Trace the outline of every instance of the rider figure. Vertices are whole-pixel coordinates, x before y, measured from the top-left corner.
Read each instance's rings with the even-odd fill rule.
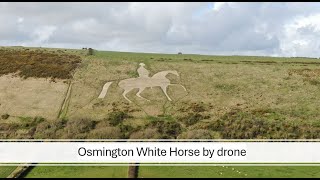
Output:
[[[139,77],[145,77],[149,78],[149,72],[146,68],[145,70],[145,66],[144,68],[145,64],[143,63],[138,64],[141,66],[137,69],[137,71],[139,75]]]

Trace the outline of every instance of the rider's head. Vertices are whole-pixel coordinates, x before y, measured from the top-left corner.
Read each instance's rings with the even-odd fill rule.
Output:
[[[145,64],[143,63],[138,64],[141,66],[145,66]]]

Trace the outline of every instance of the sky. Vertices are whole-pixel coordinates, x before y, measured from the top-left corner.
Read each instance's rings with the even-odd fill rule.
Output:
[[[154,2],[150,3],[142,2],[97,2],[93,3],[85,2],[0,2],[0,46],[18,46],[76,48],[90,47],[95,49],[111,51],[147,52],[162,53],[171,53],[223,55],[240,55],[320,57],[320,2],[201,2]]]

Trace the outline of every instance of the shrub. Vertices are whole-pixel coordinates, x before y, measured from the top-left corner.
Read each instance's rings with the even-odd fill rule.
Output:
[[[217,131],[221,134],[222,138],[231,139],[253,139],[257,138],[262,139],[266,138],[271,139],[291,139],[320,138],[320,128],[316,126],[311,126],[304,122],[300,122],[299,126],[290,121],[286,121],[279,112],[275,111],[269,111],[253,110],[249,112],[243,112],[240,110],[232,110],[224,115],[219,119],[208,124],[206,128],[213,131]],[[266,112],[273,112],[270,116],[274,119],[272,121],[265,117]]]
[[[130,134],[130,139],[160,139],[162,136],[158,131],[156,128],[147,128],[143,130],[136,131]]]
[[[0,75],[12,73],[16,73],[20,76],[26,78],[30,77],[45,78],[49,78],[68,79],[72,78],[72,73],[78,66],[81,62],[80,56],[73,55],[67,54],[63,54],[55,52],[46,52],[42,50],[30,51],[15,50],[1,49],[0,52],[1,56],[0,57]]]
[[[177,137],[180,139],[211,139],[212,137],[212,136],[209,130],[197,129],[196,130],[192,130],[185,132],[184,132]]]
[[[67,123],[61,120],[57,120],[55,121],[50,121],[52,122],[44,121],[40,123],[39,123],[35,129],[34,136],[34,138],[39,139],[53,139],[58,138],[60,137],[57,132],[57,131],[62,129],[66,126],[63,124]]]
[[[1,123],[0,126],[0,131],[16,131],[14,130],[18,129],[19,125],[14,123]]]
[[[132,126],[128,125],[120,124],[119,126],[120,130],[123,135],[124,140],[125,139],[129,137],[131,133],[134,129]]]
[[[88,138],[93,139],[119,139],[123,138],[120,128],[116,127],[105,127],[103,128],[95,129],[91,131],[88,135]]]
[[[56,127],[57,131],[58,129],[62,129],[66,127],[68,120],[64,118],[63,118],[61,119],[60,119],[56,121],[55,120],[53,125]]]
[[[121,111],[118,111],[110,113],[107,119],[112,126],[115,126],[123,122],[123,120],[130,117],[126,112]]]
[[[190,126],[195,124],[199,121],[205,118],[204,116],[198,113],[189,113],[188,115],[179,119],[180,120],[186,124],[186,126]]]
[[[0,117],[5,120],[9,118],[11,116],[8,114],[4,114]]]
[[[153,121],[151,121],[147,126],[152,128],[156,128],[158,132],[159,133],[161,134],[163,139],[171,138],[175,138],[181,133],[182,129],[181,124],[175,121],[173,121],[155,120]]]
[[[46,118],[41,117],[37,117],[39,116],[33,118],[31,117],[19,117],[20,119],[20,127],[23,128],[28,128],[35,127],[40,123],[46,120],[44,119]]]
[[[66,125],[65,129],[67,132],[67,134],[73,136],[77,134],[86,133],[95,128],[95,125],[98,123],[95,121],[93,121],[89,119],[83,118],[79,119],[73,119],[68,121]]]
[[[91,48],[89,48],[88,51],[88,55],[93,55],[94,54],[94,50]]]
[[[193,102],[193,103],[185,105],[180,108],[179,109],[180,112],[187,112],[192,113],[190,112],[197,113],[206,112],[208,108],[209,108],[213,107],[209,104],[204,104],[203,102],[197,103],[198,102]]]
[[[32,121],[33,125],[36,125],[40,123],[45,121],[46,119],[42,117],[37,116],[33,119],[33,123]]]

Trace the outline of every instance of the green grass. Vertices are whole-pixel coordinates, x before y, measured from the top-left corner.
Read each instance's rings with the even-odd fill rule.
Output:
[[[266,126],[271,132],[278,133],[268,126],[278,118],[286,124],[296,124],[299,131],[293,132],[292,128],[282,128],[281,133],[276,135],[268,133],[262,134],[252,132],[249,138],[288,138],[291,133],[295,134],[294,138],[320,138],[320,128],[309,124],[316,124],[320,119],[320,102],[318,96],[320,92],[320,63],[319,59],[298,57],[294,58],[284,57],[242,56],[224,56],[189,54],[167,54],[99,51],[95,50],[94,55],[88,56],[86,50],[47,48],[39,48],[46,52],[55,52],[59,54],[74,54],[82,57],[81,63],[75,71],[72,81],[72,90],[62,117],[70,120],[84,117],[93,121],[101,122],[110,113],[116,111],[127,111],[131,117],[129,121],[132,126],[137,127],[132,132],[143,131],[150,121],[162,119],[179,122],[184,130],[180,133],[191,134],[196,130],[207,130],[217,134],[224,139],[230,136],[223,136],[224,132],[228,132],[226,127],[217,128],[215,122],[220,121],[227,115],[234,112],[238,114],[248,114],[247,118],[240,118],[238,124],[231,122],[230,127],[237,131],[239,124],[246,126],[245,121],[251,122],[258,118],[268,122]],[[140,62],[144,62],[151,76],[158,72],[166,70],[175,70],[179,73],[179,77],[170,74],[166,77],[174,84],[180,84],[186,87],[187,93],[179,86],[168,86],[168,93],[173,101],[168,101],[159,87],[145,89],[141,95],[151,101],[142,100],[135,95],[137,89],[131,91],[126,96],[135,103],[129,104],[122,96],[123,91],[118,85],[120,80],[137,77],[137,70]],[[103,85],[107,82],[113,82],[105,98],[97,99]],[[191,112],[190,108],[201,102],[206,109],[202,112]],[[232,138],[243,139],[245,131],[232,133]],[[179,120],[188,117],[199,117],[190,124]],[[28,120],[29,114],[23,114],[21,118],[21,123]],[[62,129],[58,134],[56,138],[65,138],[65,133]],[[25,128],[21,136],[28,136],[33,132],[28,133]],[[9,47],[13,49],[21,49],[25,51],[27,47]],[[129,138],[131,132],[123,132]],[[13,136],[10,131],[6,137]],[[254,113],[258,110],[264,113]],[[101,124],[96,127],[106,126]],[[86,138],[84,133],[82,138]],[[9,118],[14,120],[13,116]]]
[[[123,52],[107,51],[95,51],[95,56],[99,58],[104,58],[109,60],[126,61],[126,60],[145,63],[148,67],[149,63],[153,61],[161,61],[172,62],[177,61],[192,62],[199,61],[209,63],[207,62],[212,62],[243,63],[249,63],[249,64],[253,61],[258,61],[262,64],[275,64],[281,62],[314,62],[318,60],[317,58],[293,57],[295,58],[285,57],[278,57],[256,56],[233,56],[211,55],[189,54],[184,54],[180,55],[176,54],[168,54],[146,53]]]
[[[316,134],[319,138],[320,103],[319,99],[320,87],[319,59],[298,57],[294,58],[247,56],[216,56],[189,54],[167,54],[95,51],[93,56],[86,56],[86,51],[73,49],[41,48],[47,51],[56,51],[60,50],[69,53],[82,56],[84,59],[73,77],[74,84],[70,99],[70,105],[66,113],[68,119],[75,119],[79,117],[85,117],[94,120],[103,120],[108,113],[115,111],[129,110],[133,118],[124,121],[142,129],[151,121],[163,120],[170,122],[175,121],[181,117],[187,117],[194,103],[204,103],[205,110],[200,115],[210,117],[206,119],[202,119],[189,126],[183,126],[183,133],[194,132],[194,130],[207,130],[220,135],[227,130],[207,129],[220,119],[223,123],[228,118],[240,117],[239,124],[231,124],[230,128],[232,128],[237,132],[238,126],[256,119],[262,119],[271,123],[277,120],[292,123],[303,130],[313,130],[308,134]],[[287,167],[281,166],[269,167],[245,167],[241,166],[233,167],[163,167],[146,167],[140,166],[140,177],[320,177],[320,167]],[[128,105],[121,95],[122,90],[117,87],[118,80],[137,77],[136,70],[140,62],[144,62],[151,75],[164,70],[178,70],[180,78],[168,75],[169,79],[175,83],[182,84],[188,89],[188,95],[179,87],[172,86],[168,90],[168,94],[173,98],[174,102],[168,102],[159,88],[147,89],[141,95],[151,100],[150,102],[135,98],[134,92],[127,95],[137,103]],[[48,167],[40,166],[34,168],[26,177],[127,177],[127,167]],[[96,99],[106,81],[114,81],[106,97],[101,100]],[[15,167],[0,167],[0,177],[4,177],[12,171]],[[21,123],[32,121],[26,114],[21,118]],[[279,137],[286,137],[288,128],[283,128]],[[11,47],[15,49],[26,49],[23,47]],[[100,106],[92,106],[97,103],[103,104]],[[237,112],[237,116],[233,116],[232,112]],[[237,138],[243,136],[235,134]]]
[[[139,178],[167,178],[171,177],[176,178],[219,178],[246,178],[244,177],[253,178],[264,178],[268,177],[273,178],[279,177],[280,178],[311,178],[320,177],[320,167],[316,167],[300,166],[302,167],[294,166],[287,167],[285,166],[257,166],[253,167],[241,166],[230,167],[214,166],[199,167],[187,166],[182,167],[174,166],[158,166],[160,167],[152,166],[141,166],[139,169]]]
[[[320,79],[319,59],[311,58],[260,57],[256,56],[220,56],[188,54],[167,54],[96,51],[94,56],[84,56],[83,64],[74,75],[75,82],[68,112],[68,118],[86,117],[97,120],[102,120],[106,115],[114,110],[114,104],[118,105],[116,110],[129,110],[132,117],[132,124],[146,120],[139,124],[141,132],[151,120],[163,119],[175,121],[190,116],[190,108],[195,104],[203,103],[205,110],[196,115],[201,118],[194,124],[190,126],[182,121],[178,122],[184,127],[182,133],[187,133],[199,129],[206,129],[216,126],[215,122],[221,121],[224,116],[230,114],[235,110],[240,113],[250,114],[247,118],[239,120],[239,124],[230,123],[233,129],[237,130],[239,125],[244,124],[244,120],[262,119],[271,123],[279,118],[285,124],[293,122],[297,124],[300,134],[292,131],[289,132],[290,128],[282,128],[280,136],[277,132],[270,129],[275,134],[265,133],[267,134],[251,133],[250,138],[288,138],[290,133],[294,133],[296,138],[320,138],[319,129],[315,127],[310,128],[309,124],[315,123],[320,119],[318,95],[320,91],[319,85]],[[137,77],[136,70],[140,62],[144,62],[151,76],[158,72],[166,70],[178,70],[180,77],[168,74],[167,78],[174,84],[181,84],[186,87],[187,93],[180,86],[169,86],[168,93],[173,100],[169,103],[159,87],[145,89],[141,95],[151,101],[149,102],[136,97],[137,88],[126,95],[135,103],[128,104],[122,96],[123,90],[117,86],[118,80]],[[101,87],[108,81],[114,82],[109,89],[105,99],[95,99],[101,91]],[[223,138],[229,138],[223,135],[227,128],[210,129],[213,133],[217,133]],[[244,137],[245,131],[234,133],[233,138],[240,139]],[[93,103],[103,102],[105,104],[98,107],[90,108]],[[266,113],[254,113],[258,110]],[[180,109],[188,109],[183,111]]]
[[[13,166],[1,166],[0,169],[0,178],[5,178],[13,171],[15,171],[13,170],[17,167]]]
[[[157,166],[139,166],[139,178],[171,178],[169,177],[178,178],[221,178],[272,178],[320,178],[320,166],[227,166]],[[127,178],[128,167],[119,166],[117,167],[98,167],[90,166],[86,167],[78,166],[67,166],[63,167],[45,166],[39,166],[32,169],[26,177],[27,178],[93,178]],[[6,177],[16,167],[0,167],[0,177]]]
[[[34,168],[27,174],[26,178],[90,178],[122,178],[126,178],[127,176],[128,167],[122,166],[117,167],[101,166],[86,166],[88,167],[80,166],[47,166],[39,166]]]

